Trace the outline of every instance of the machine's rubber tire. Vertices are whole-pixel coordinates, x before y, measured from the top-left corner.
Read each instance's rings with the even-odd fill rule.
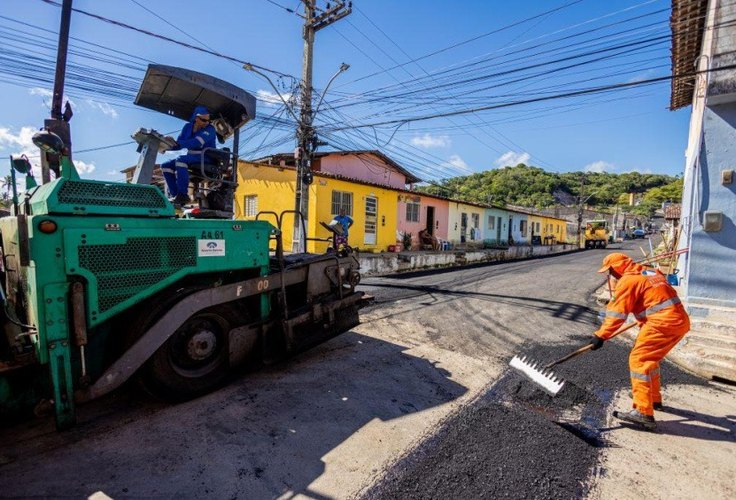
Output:
[[[152,356],[141,369],[141,379],[146,389],[156,396],[169,401],[185,401],[212,391],[221,385],[228,375],[229,365],[228,333],[235,321],[235,315],[228,306],[218,306],[195,314],[186,320]]]

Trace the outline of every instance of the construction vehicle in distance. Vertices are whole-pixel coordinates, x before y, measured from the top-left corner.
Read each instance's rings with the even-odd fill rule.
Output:
[[[361,278],[354,253],[284,254],[280,228],[284,214],[266,214],[276,225],[264,220],[233,220],[224,199],[232,194],[237,155],[220,149],[192,169],[192,183],[205,193],[199,199],[206,218],[182,218],[162,191],[150,183],[156,157],[166,139],[155,131],[142,129],[135,134],[141,155],[132,184],[80,179],[60,136],[46,130],[32,138],[41,151],[56,158],[61,171],[55,180],[35,187],[28,159],[11,157],[12,168],[29,178],[27,192],[15,194],[11,215],[0,218],[2,317],[3,331],[0,335],[0,417],[30,415],[31,409],[53,411],[59,430],[74,425],[76,406],[113,391],[129,379],[137,378],[148,391],[168,400],[183,401],[211,391],[223,384],[237,365],[279,360],[358,325],[362,293],[355,290]],[[150,66],[135,103],[171,116],[189,117],[196,105],[207,105],[221,140],[231,136],[255,115],[255,98],[243,90],[215,78],[179,68]],[[215,207],[202,206],[212,200],[220,200]]]
[[[606,248],[609,240],[608,222],[605,220],[592,220],[586,221],[585,230],[585,249],[598,248]]]

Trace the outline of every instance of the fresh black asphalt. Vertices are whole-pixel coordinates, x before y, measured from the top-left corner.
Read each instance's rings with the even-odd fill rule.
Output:
[[[629,345],[621,339],[614,339],[599,350],[587,352],[553,369],[568,382],[556,397],[551,397],[526,378],[509,368],[503,376],[472,402],[447,419],[436,432],[387,471],[381,480],[364,494],[367,499],[420,498],[566,498],[582,498],[588,493],[594,475],[607,473],[600,466],[601,451],[609,444],[606,436],[622,427],[616,425],[606,428],[606,416],[612,399],[618,391],[629,389],[628,361]],[[529,341],[518,352],[544,363],[557,359],[589,342],[591,336],[573,335],[558,343]],[[667,384],[706,384],[704,380],[689,374],[667,361],[661,366],[665,404]],[[593,316],[587,314],[590,333],[596,329]],[[407,293],[417,293],[406,285]]]

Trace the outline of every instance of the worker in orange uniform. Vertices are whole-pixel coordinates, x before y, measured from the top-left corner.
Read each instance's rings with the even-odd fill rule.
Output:
[[[612,253],[604,258],[600,273],[608,273],[617,280],[613,300],[608,304],[603,325],[594,333],[593,350],[597,349],[621,327],[630,313],[634,315],[639,324],[640,330],[629,358],[630,373],[633,396],[633,409],[628,412],[613,412],[614,417],[648,430],[655,430],[654,409],[662,410],[662,399],[660,389],[660,362],[691,328],[689,318],[675,291],[661,272],[635,263],[631,258],[621,253]]]

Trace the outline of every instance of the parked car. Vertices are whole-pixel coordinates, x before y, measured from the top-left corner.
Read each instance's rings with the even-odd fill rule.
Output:
[[[633,234],[633,238],[635,239],[640,238],[644,238],[646,235],[646,231],[640,228],[636,228],[638,229],[634,229]]]

